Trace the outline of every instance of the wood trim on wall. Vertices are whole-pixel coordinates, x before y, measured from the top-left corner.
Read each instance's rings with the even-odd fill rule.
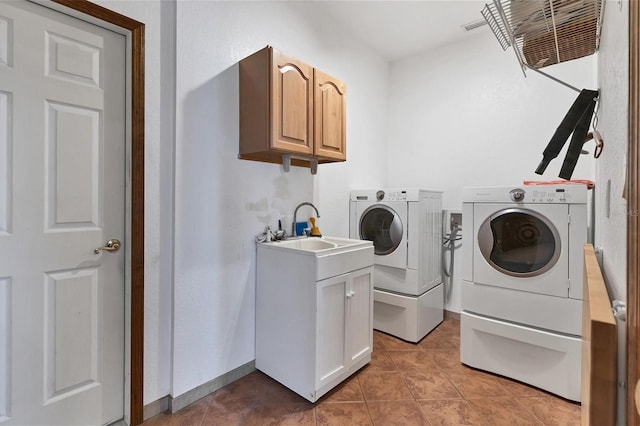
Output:
[[[639,372],[638,356],[640,352],[638,333],[640,329],[640,274],[638,263],[640,252],[639,236],[640,226],[640,149],[639,145],[640,123],[640,40],[639,32],[640,26],[640,6],[638,0],[629,0],[629,108],[627,193],[628,197],[627,242],[627,358],[626,425],[640,425],[640,417],[634,395],[638,386]]]
[[[131,323],[130,338],[130,424],[134,426],[143,423],[143,375],[144,309],[144,150],[144,129],[145,95],[144,88],[145,66],[144,54],[145,40],[145,24],[85,0],[51,0],[56,3],[127,30],[131,33],[131,161],[131,228],[131,272],[131,306],[130,319]]]
[[[617,342],[618,334],[616,321],[613,315],[611,307],[612,303],[607,292],[607,288],[592,244],[584,244],[583,300],[582,305],[582,351],[581,412],[583,425],[615,425],[617,408],[617,363],[618,349]]]

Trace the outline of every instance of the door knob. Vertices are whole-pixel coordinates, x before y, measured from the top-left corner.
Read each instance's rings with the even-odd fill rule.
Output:
[[[116,239],[110,239],[103,247],[99,247],[93,250],[95,254],[99,254],[102,249],[102,251],[113,252],[111,253],[116,252],[120,249],[121,245],[120,241]]]

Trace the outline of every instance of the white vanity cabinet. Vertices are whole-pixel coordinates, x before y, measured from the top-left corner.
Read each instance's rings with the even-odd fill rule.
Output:
[[[370,243],[357,241],[350,250],[346,249],[338,253],[322,250],[293,250],[277,247],[278,243],[258,244],[257,263],[256,318],[256,368],[273,378],[310,401],[315,402],[323,395],[370,361],[372,349],[373,303],[373,248]]]

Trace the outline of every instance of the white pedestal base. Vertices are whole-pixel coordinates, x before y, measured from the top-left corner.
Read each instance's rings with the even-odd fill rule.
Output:
[[[373,328],[410,342],[418,342],[439,324],[443,319],[443,285],[440,284],[419,296],[406,296],[374,289],[374,299]]]
[[[581,338],[573,336],[550,332],[461,311],[461,343],[460,352],[461,362],[470,366],[495,373],[527,383],[573,401],[580,401],[581,393]]]

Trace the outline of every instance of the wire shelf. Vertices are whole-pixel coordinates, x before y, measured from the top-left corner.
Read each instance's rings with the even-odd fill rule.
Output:
[[[603,8],[602,0],[496,0],[484,6],[482,14],[503,49],[512,46],[523,71],[527,69],[537,69],[590,55],[596,52],[599,46]]]

